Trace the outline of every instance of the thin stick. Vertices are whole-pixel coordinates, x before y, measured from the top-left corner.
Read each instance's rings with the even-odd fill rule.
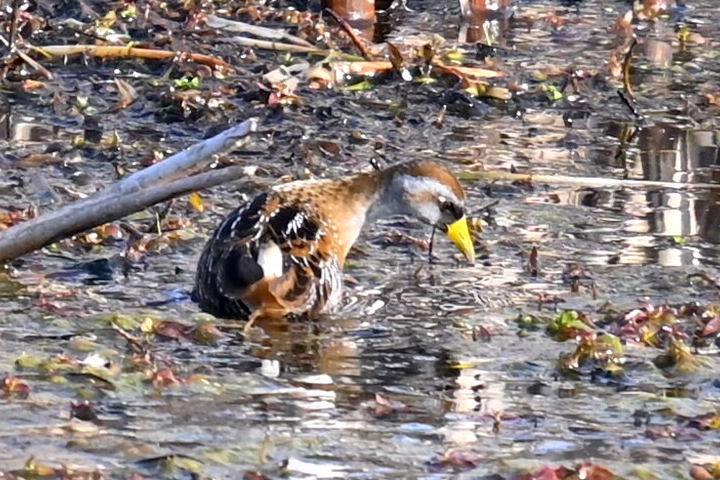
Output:
[[[143,345],[138,339],[126,331],[116,324],[112,322],[111,326],[112,330],[118,334],[125,339],[129,346],[133,347],[137,353],[150,353],[148,347]]]
[[[18,24],[20,9],[21,0],[13,0],[11,6],[11,19],[9,37],[9,47],[10,53],[16,49],[17,39]]]
[[[250,38],[237,36],[227,38],[233,43],[241,46],[265,49],[276,51],[286,51],[296,53],[307,53],[325,55],[329,55],[331,51],[329,50],[299,45]]]
[[[631,83],[631,77],[630,72],[632,53],[634,48],[637,44],[637,39],[633,34],[633,39],[624,58],[622,70],[623,70],[623,87],[626,94],[630,96],[634,101],[634,94]]]
[[[623,90],[618,90],[618,94],[625,104],[630,110],[636,118],[640,119],[642,116],[637,107],[637,102],[634,95],[631,82],[631,61],[633,49],[637,44],[637,39],[633,34],[633,39],[624,58],[622,70],[623,72]]]
[[[281,29],[274,29],[250,24],[238,21],[226,19],[215,15],[207,15],[206,20],[206,25],[212,28],[215,28],[234,33],[245,33],[259,37],[275,40],[283,40],[298,45],[315,48],[312,44],[306,40],[296,36],[292,35]]]
[[[264,49],[274,51],[285,51],[295,53],[304,53],[326,57],[337,58],[354,62],[363,59],[355,55],[348,54],[328,49],[322,49],[315,47],[308,47],[300,45],[289,44],[237,36],[226,39],[237,45],[245,47]]]
[[[595,177],[578,177],[559,175],[529,174],[521,174],[502,171],[484,171],[482,172],[462,172],[458,176],[461,180],[474,181],[484,180],[488,181],[499,180],[517,181],[554,184],[561,184],[588,187],[595,187],[618,188],[622,187],[633,188],[663,188],[680,190],[685,189],[691,190],[700,189],[720,190],[720,184],[674,182],[609,178]]]
[[[475,210],[474,215],[478,215],[483,212],[487,210],[489,210],[498,205],[500,200],[495,200],[481,207],[476,211]]]
[[[327,8],[323,11],[330,15],[338,24],[348,35],[355,46],[360,52],[364,59],[369,60],[371,58],[367,50],[360,40],[357,36],[353,28],[347,21],[336,14],[332,9]]]
[[[47,69],[40,64],[25,53],[20,50],[16,50],[17,55],[32,68],[42,74],[46,79],[51,80],[54,78],[53,74]]]

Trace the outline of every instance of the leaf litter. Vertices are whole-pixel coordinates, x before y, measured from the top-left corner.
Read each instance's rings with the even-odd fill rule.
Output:
[[[513,51],[498,46],[493,59],[433,33],[363,45],[363,59],[356,56],[357,42],[315,13],[252,2],[211,2],[207,4],[159,4],[80,2],[74,17],[47,28],[46,10],[23,9],[16,26],[24,42],[4,67],[4,86],[22,106],[35,105],[39,121],[62,125],[60,136],[18,143],[1,160],[14,173],[0,187],[12,195],[0,212],[0,230],[33,217],[55,203],[81,198],[96,189],[76,175],[88,168],[105,182],[160,159],[176,147],[163,144],[169,135],[177,145],[198,136],[198,124],[217,125],[238,120],[249,109],[263,109],[280,117],[333,119],[370,104],[393,125],[378,133],[351,118],[354,142],[328,149],[340,170],[357,168],[350,158],[402,151],[392,129],[422,122],[412,106],[418,98],[442,98],[422,112],[433,119],[433,128],[457,128],[456,118],[489,119],[517,112],[517,98],[534,106],[554,108],[582,94],[605,99],[619,80],[642,103],[643,86],[628,84],[628,58],[641,70],[646,59],[627,54],[636,26],[667,23],[668,2],[637,2],[630,15],[620,11],[609,80],[597,65],[572,65],[537,57],[516,68],[512,63]],[[487,418],[494,418],[491,438],[524,440],[510,418],[527,418],[511,411],[528,407],[511,400],[509,413],[466,413],[459,400],[428,392],[442,389],[434,374],[414,382],[426,359],[477,351],[479,343],[489,354],[509,337],[500,325],[486,325],[482,314],[452,324],[473,331],[449,353],[417,339],[427,335],[448,339],[434,330],[436,303],[425,298],[413,306],[423,309],[425,331],[404,330],[407,312],[396,312],[391,333],[413,339],[420,346],[390,344],[382,326],[358,326],[356,336],[333,343],[319,335],[279,353],[283,365],[274,378],[253,375],[275,347],[265,342],[243,343],[236,331],[207,318],[196,318],[182,303],[183,293],[164,291],[163,284],[191,285],[189,253],[196,253],[217,215],[237,203],[237,193],[224,186],[225,198],[196,193],[163,209],[109,224],[48,247],[49,257],[32,256],[1,271],[0,293],[11,301],[15,320],[3,324],[0,341],[25,339],[2,357],[18,371],[3,377],[2,397],[9,407],[23,409],[23,401],[64,401],[76,422],[57,434],[98,433],[79,421],[112,428],[120,439],[129,432],[100,413],[115,401],[141,419],[130,429],[142,434],[162,426],[163,416],[177,419],[208,414],[210,422],[197,421],[225,443],[229,423],[239,432],[276,422],[279,438],[292,444],[292,430],[315,437],[313,420],[342,430],[359,445],[340,453],[316,444],[290,446],[262,473],[248,460],[239,461],[253,478],[278,475],[348,476],[358,446],[395,446],[424,471],[462,472],[505,471],[496,460],[503,452],[435,443],[449,448],[414,450],[413,442],[433,441],[422,435],[400,434],[438,422],[468,421],[482,438]],[[675,392],[680,398],[711,377],[717,353],[717,305],[711,300],[587,306],[608,292],[577,263],[568,265],[561,281],[534,296],[518,317],[518,333],[525,341],[552,345],[549,384],[554,374],[574,385],[550,391],[566,392],[605,387],[593,403],[614,390],[645,393],[651,420],[663,419],[671,425],[650,425],[644,436],[658,442],[696,438],[701,446],[716,440],[717,411],[660,408]],[[118,440],[116,446],[124,455],[126,478],[196,476],[218,468],[206,463],[210,439],[177,437],[168,452],[147,452],[152,441],[140,437],[132,448]],[[311,158],[316,135],[270,126],[269,161],[261,165],[267,178],[324,174],[325,164]],[[540,5],[523,5],[513,21],[528,28],[515,33],[519,39],[536,31],[562,38],[571,28],[583,28],[600,19]],[[617,478],[611,469],[594,462],[549,462],[545,465],[496,474],[503,478]],[[7,478],[103,478],[103,472],[29,458],[23,469],[5,472]],[[555,273],[554,247],[542,243],[524,246],[529,258],[516,269],[541,283]],[[566,138],[549,127],[546,135],[505,136],[519,160]],[[404,384],[409,379],[422,400],[395,400],[376,392],[369,403],[358,403],[376,382]],[[425,258],[425,244],[399,224],[398,234],[374,237],[381,248],[417,251]],[[332,364],[332,395],[302,386],[285,389],[287,378],[297,381]],[[434,271],[395,291],[409,299],[424,297],[442,281]],[[712,36],[691,22],[670,41],[691,51]],[[25,174],[17,168],[49,170],[49,180],[26,201]],[[718,478],[717,459],[695,460],[684,469],[692,478]],[[123,301],[148,294],[158,307],[149,315],[134,310],[142,301],[111,314]],[[462,149],[440,154],[459,158],[471,177],[480,160]],[[212,401],[207,412],[180,407],[174,400],[191,403],[208,395]],[[697,94],[712,108],[717,83],[707,82]],[[403,474],[407,459],[389,454],[379,459]],[[512,192],[543,188],[531,179],[507,188]],[[478,369],[478,362],[450,362],[455,372]],[[371,348],[364,352],[351,345],[359,339],[380,351],[376,364]],[[472,391],[482,397],[496,382],[477,382]],[[328,91],[345,97],[330,105],[321,101]],[[104,79],[84,80],[85,63]],[[480,312],[477,300],[453,312]],[[471,125],[472,140],[487,140],[476,125]],[[382,375],[369,374],[358,358],[374,366]],[[370,425],[357,424],[357,411],[372,419]],[[387,95],[388,89],[405,88],[409,96]],[[322,331],[332,341],[343,326]],[[445,375],[445,363],[437,361],[435,374]],[[612,20],[606,14],[599,23],[605,31]],[[356,431],[378,436],[373,443]],[[386,342],[408,355],[396,356]],[[393,318],[392,302],[382,313]],[[381,99],[363,104],[362,95]],[[25,336],[27,328],[46,335]],[[333,124],[327,137],[339,138]],[[396,420],[407,430],[391,429]],[[532,434],[546,434],[544,424]]]

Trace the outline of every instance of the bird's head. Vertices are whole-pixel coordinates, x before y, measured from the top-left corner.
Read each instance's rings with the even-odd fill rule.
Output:
[[[389,182],[385,195],[390,197],[395,212],[414,216],[424,222],[445,232],[470,262],[474,262],[475,258],[474,246],[465,214],[465,193],[455,176],[445,167],[439,163],[428,161],[414,161],[388,168]]]

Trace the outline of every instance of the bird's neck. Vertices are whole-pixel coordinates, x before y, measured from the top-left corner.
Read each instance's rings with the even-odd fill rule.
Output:
[[[357,239],[366,223],[394,213],[388,207],[387,197],[389,185],[387,171],[375,171],[358,174],[329,184],[325,193],[334,200],[325,207],[327,217],[332,219],[332,224],[336,226],[336,231],[332,233],[337,235],[338,253],[343,263],[347,253]]]

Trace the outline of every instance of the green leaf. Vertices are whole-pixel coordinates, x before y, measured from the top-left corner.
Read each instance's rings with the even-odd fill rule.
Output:
[[[560,340],[566,340],[576,336],[577,331],[592,331],[592,329],[580,319],[580,316],[576,310],[566,310],[554,318],[548,326],[547,329],[550,334]]]
[[[182,90],[187,90],[200,87],[201,82],[201,78],[196,76],[191,77],[187,76],[181,78],[174,81],[175,87]]]
[[[354,84],[343,87],[343,90],[352,91],[365,91],[373,89],[375,86],[374,82],[368,79],[364,80]]]
[[[541,88],[546,94],[549,100],[553,101],[557,101],[563,99],[564,95],[560,89],[554,85],[550,84],[541,84]]]
[[[614,356],[621,356],[624,352],[624,348],[622,342],[619,337],[608,333],[604,333],[597,338],[597,343],[606,344],[611,351]]]

